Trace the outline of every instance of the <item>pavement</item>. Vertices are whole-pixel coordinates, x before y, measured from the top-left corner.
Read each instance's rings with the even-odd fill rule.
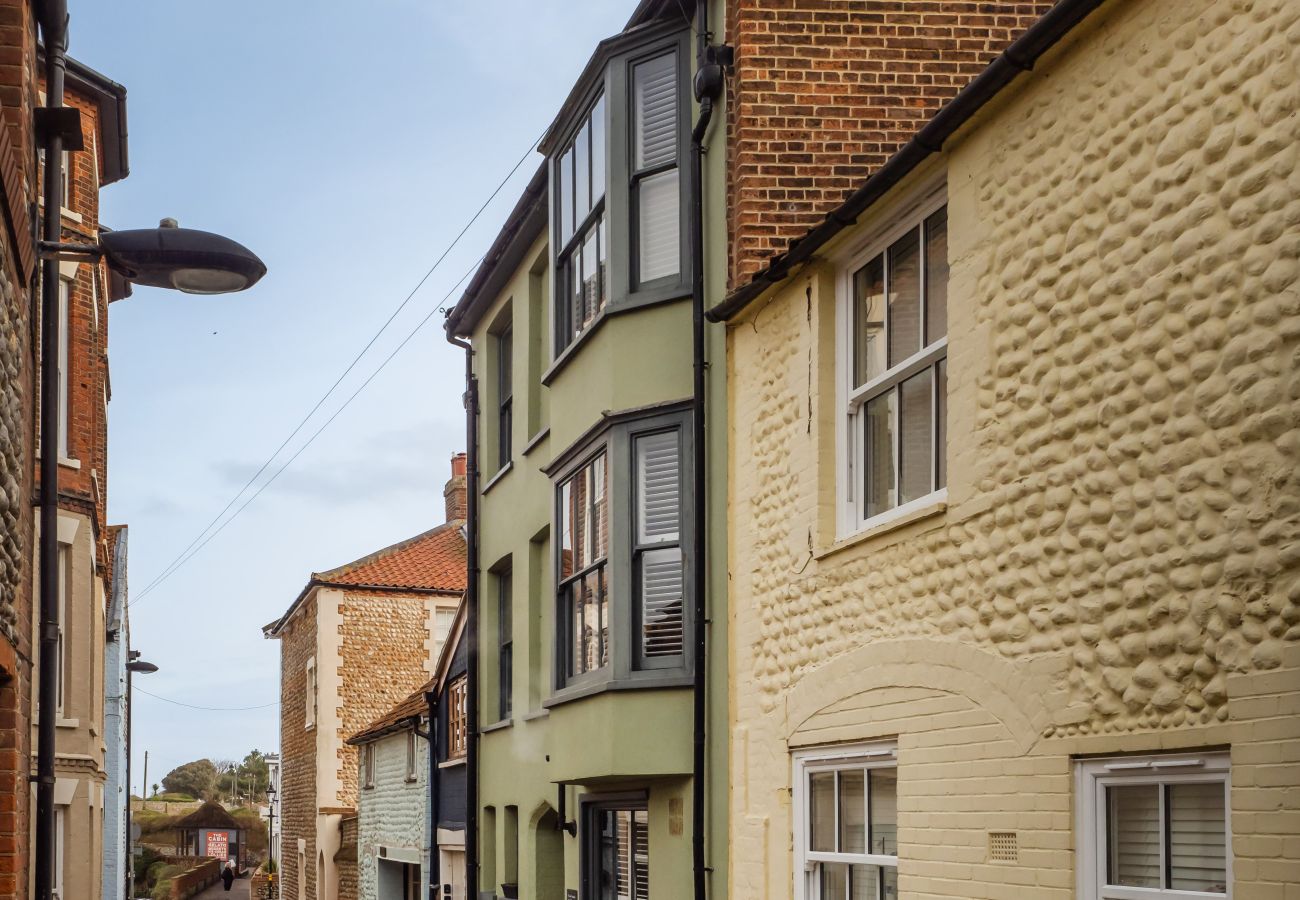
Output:
[[[226,892],[220,879],[204,891],[196,895],[192,900],[251,900],[251,880],[247,877],[234,879],[230,892]]]

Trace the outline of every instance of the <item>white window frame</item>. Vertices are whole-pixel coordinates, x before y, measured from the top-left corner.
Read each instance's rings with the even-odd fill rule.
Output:
[[[54,870],[52,874],[51,900],[65,900],[65,858],[66,836],[66,812],[68,807],[64,805],[56,805],[55,809],[54,836]]]
[[[413,729],[406,732],[406,752],[405,781],[414,783],[417,779],[417,735]]]
[[[890,217],[890,225],[873,232],[840,261],[836,284],[836,356],[837,516],[839,537],[844,538],[905,517],[918,510],[946,500],[947,486],[869,517],[865,515],[865,490],[861,474],[864,448],[860,447],[862,423],[861,411],[867,402],[948,356],[948,334],[860,387],[853,386],[854,305],[853,282],[855,273],[909,232],[922,229],[924,220],[949,203],[944,181],[919,192],[917,199]],[[920,274],[923,297],[926,278],[922,243]],[[938,436],[932,433],[932,461],[941,449],[934,446]],[[896,486],[899,461],[896,454],[894,461]],[[884,328],[888,334],[888,317]]]
[[[375,785],[375,765],[376,746],[373,741],[362,746],[362,780],[364,789],[373,789]]]
[[[59,405],[57,448],[59,459],[70,459],[69,448],[69,433],[70,411],[69,407],[70,327],[70,316],[72,280],[60,277],[58,281],[59,289],[58,299],[60,323],[58,354],[58,383]]]
[[[305,689],[305,730],[310,730],[315,728],[318,710],[318,688],[315,656],[313,656],[306,662]]]
[[[1204,900],[1208,898],[1231,898],[1233,894],[1230,757],[1226,752],[1190,752],[1172,755],[1124,756],[1081,760],[1076,762],[1076,832],[1077,884],[1079,900]],[[1106,886],[1106,843],[1105,788],[1110,785],[1207,783],[1222,783],[1225,793],[1225,867],[1227,893],[1129,887]],[[1161,840],[1161,871],[1165,870],[1165,843]],[[1163,826],[1164,816],[1162,791],[1161,820]]]
[[[64,719],[67,705],[67,688],[70,682],[68,670],[70,656],[67,645],[70,607],[72,544],[59,542],[57,548],[58,583],[57,588],[59,612],[58,626],[57,659],[56,719]]]
[[[792,788],[794,867],[794,900],[823,900],[814,877],[817,863],[823,862],[871,865],[898,868],[899,857],[875,854],[814,852],[807,847],[810,825],[809,808],[810,798],[809,783],[810,775],[817,772],[844,770],[898,769],[896,742],[889,741],[802,750],[792,753]]]

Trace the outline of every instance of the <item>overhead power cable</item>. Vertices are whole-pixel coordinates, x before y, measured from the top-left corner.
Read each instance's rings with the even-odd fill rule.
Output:
[[[279,701],[259,705],[243,707],[214,707],[191,704],[158,695],[138,687],[133,687],[132,690],[171,704],[191,709],[214,712],[242,712],[263,709],[279,705]]]
[[[210,532],[257,481],[320,409],[418,292],[532,154],[541,136],[531,145],[419,280],[407,295],[326,391],[275,450],[221,510],[171,562],[139,593],[132,605],[145,597],[191,557],[191,553]]]
[[[307,449],[387,366],[397,355],[424,327],[436,314],[445,310],[450,299],[460,287],[474,272],[486,257],[482,256],[471,265],[444,296],[441,302],[422,319],[347,399],[311,436],[308,440],[223,522],[168,571],[157,579],[133,601],[127,607],[133,607],[140,603],[149,592],[161,584],[197,554],[232,522]]]

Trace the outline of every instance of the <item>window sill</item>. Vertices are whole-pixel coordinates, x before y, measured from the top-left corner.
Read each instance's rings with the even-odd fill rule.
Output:
[[[665,675],[657,674],[650,674],[645,676],[618,680],[606,680],[578,685],[561,689],[551,697],[544,700],[543,704],[548,710],[563,704],[608,692],[693,687],[693,680],[690,675],[684,674]]]
[[[311,723],[304,726],[304,731],[315,731],[315,723]]]
[[[549,387],[556,376],[592,337],[600,330],[612,313],[610,307],[606,306],[593,320],[582,333],[575,338],[564,348],[540,377],[541,384]]]
[[[526,457],[550,436],[550,427],[546,426],[527,441],[521,451],[521,455]]]
[[[75,470],[81,470],[81,462],[76,459],[59,456],[58,463],[59,466]]]
[[[60,207],[60,213],[63,218],[69,220],[77,224],[83,224],[84,220],[81,214],[73,210],[66,207]]]
[[[453,768],[466,765],[466,757],[458,757],[460,758],[442,761],[438,765],[439,770]]]
[[[550,713],[548,709],[543,708],[539,710],[535,710],[526,714],[522,718],[522,722],[529,722],[548,718]]]
[[[513,469],[513,459],[503,466],[486,482],[481,490],[481,495],[485,495],[501,480]]]
[[[920,521],[945,514],[947,507],[947,490],[943,489],[925,497],[883,513],[866,522],[862,529],[833,543],[814,554],[815,559],[820,560]]]
[[[55,724],[55,728],[74,729],[80,727],[80,720],[78,719],[56,717]]]
[[[507,729],[513,727],[513,719],[504,719],[484,727],[480,731],[480,735],[486,734]]]

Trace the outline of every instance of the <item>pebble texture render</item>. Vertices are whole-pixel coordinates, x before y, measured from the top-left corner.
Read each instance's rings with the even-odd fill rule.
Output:
[[[736,897],[789,897],[791,873],[790,748],[838,741],[898,737],[900,890],[903,897],[1075,897],[1073,755],[1231,746],[1235,897],[1279,897],[1300,881],[1300,802],[1284,790],[1300,774],[1300,341],[1300,7],[1284,0],[1110,3],[975,119],[929,175],[947,176],[950,245],[948,498],[925,515],[850,542],[836,534],[835,265],[822,261],[761,300],[729,332],[732,399],[734,682],[732,874]],[[827,252],[849,252],[902,206],[906,184]],[[1015,864],[990,860],[988,832],[1016,832],[1020,854]]]

